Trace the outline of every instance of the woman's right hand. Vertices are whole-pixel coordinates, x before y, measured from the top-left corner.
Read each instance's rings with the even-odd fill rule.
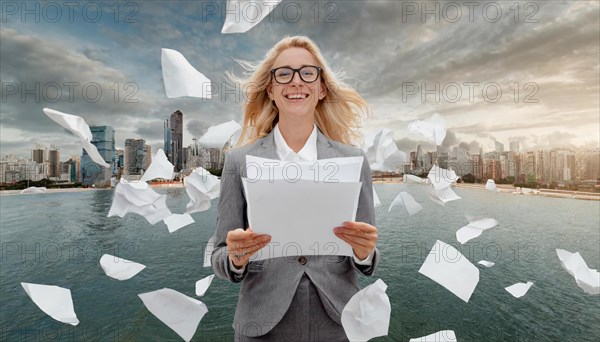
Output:
[[[227,233],[226,241],[227,247],[227,252],[231,261],[236,268],[242,268],[247,265],[251,256],[264,247],[271,241],[271,235],[254,233],[251,228],[246,229],[238,228]]]

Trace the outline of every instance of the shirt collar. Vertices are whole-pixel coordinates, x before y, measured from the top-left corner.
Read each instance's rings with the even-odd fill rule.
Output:
[[[280,160],[285,161],[313,161],[317,160],[317,129],[316,124],[313,124],[313,129],[310,135],[302,149],[296,154],[288,145],[284,139],[279,129],[278,124],[274,128],[274,142],[276,149],[277,154]]]

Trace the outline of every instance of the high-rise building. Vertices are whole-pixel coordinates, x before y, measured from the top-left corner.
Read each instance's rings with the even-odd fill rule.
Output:
[[[519,153],[520,145],[519,146],[519,141],[510,141],[509,144],[509,151],[512,152]]]
[[[172,162],[171,143],[171,142],[170,119],[168,117],[164,122],[164,133],[163,131],[164,136],[164,140],[163,149],[168,160]]]
[[[183,113],[179,110],[172,113],[169,119],[170,129],[170,135],[171,145],[170,143],[171,157],[170,161],[174,166],[175,173],[176,172],[182,171],[183,165]]]
[[[497,141],[495,141],[495,152],[502,153],[504,152],[504,144],[501,143]]]
[[[35,162],[40,164],[45,162],[48,158],[48,150],[46,146],[38,144],[36,144],[36,148],[32,150],[32,158],[31,160]]]
[[[60,178],[61,173],[60,158],[60,153],[58,149],[53,144],[48,152],[49,170],[48,176],[52,178]]]
[[[90,130],[92,133],[92,139],[91,143],[96,147],[103,160],[111,166],[106,168],[94,162],[89,155],[84,149],[83,151],[80,164],[82,181],[84,185],[106,186],[110,186],[111,175],[116,174],[115,157],[116,159],[115,148],[115,130],[110,126],[91,126]]]
[[[147,164],[147,150],[146,145],[144,139],[125,139],[124,156],[124,174],[128,176],[135,175],[142,175],[144,171]]]

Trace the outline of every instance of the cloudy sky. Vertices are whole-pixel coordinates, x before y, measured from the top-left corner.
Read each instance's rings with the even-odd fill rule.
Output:
[[[242,117],[239,93],[224,91],[225,71],[243,72],[234,59],[260,61],[271,46],[286,35],[306,35],[316,41],[332,68],[344,72],[347,82],[358,90],[372,105],[373,116],[364,122],[364,130],[387,128],[394,130],[399,148],[407,152],[414,150],[421,137],[407,133],[408,122],[438,113],[445,119],[449,131],[443,147],[460,146],[492,150],[496,139],[508,146],[509,141],[519,140],[523,150],[556,147],[597,147],[600,133],[599,1],[551,1],[547,2],[481,1],[460,2],[408,1],[342,1],[304,2],[283,0],[266,19],[245,34],[220,34],[226,12],[225,1],[71,2],[3,2],[0,35],[0,76],[2,83],[0,129],[0,156],[10,153],[30,158],[30,151],[37,143],[58,145],[64,158],[81,152],[76,139],[44,115],[41,108],[46,107],[81,116],[91,125],[111,125],[116,129],[116,147],[123,147],[125,138],[143,138],[155,148],[162,147],[164,119],[177,108],[184,113],[184,145],[199,137],[211,126]],[[201,72],[214,82],[215,91],[211,99],[184,98],[168,99],[165,94],[160,63],[161,48],[175,49],[180,52]]]

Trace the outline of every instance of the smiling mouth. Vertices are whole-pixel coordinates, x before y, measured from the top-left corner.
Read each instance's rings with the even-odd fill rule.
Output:
[[[301,99],[306,99],[308,96],[308,94],[288,94],[284,96],[286,97],[284,98],[292,100]]]

